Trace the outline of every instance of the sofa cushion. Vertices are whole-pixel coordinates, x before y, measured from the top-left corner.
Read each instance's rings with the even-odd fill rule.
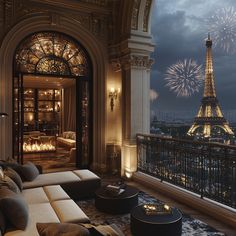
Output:
[[[21,192],[23,187],[22,185],[22,181],[21,178],[17,172],[11,168],[9,167],[8,167],[4,170],[4,174],[10,178],[16,183],[20,190]]]
[[[51,186],[44,186],[43,189],[48,198],[50,202],[54,201],[70,199],[70,198],[66,192],[62,189],[60,185],[53,185]]]
[[[57,172],[44,174],[40,174],[37,178],[32,181],[23,182],[23,189],[29,188],[33,188],[38,187],[50,185],[56,185],[65,183],[72,182],[80,181],[80,178],[71,171],[66,171],[62,172]]]
[[[56,236],[60,235],[67,236],[89,236],[90,234],[88,230],[84,227],[80,225],[69,223],[37,223],[36,225],[38,232],[40,236]]]
[[[25,200],[21,194],[17,194],[10,190],[6,188],[2,188],[0,192],[0,207],[4,215],[12,225],[18,229],[22,230],[26,228],[28,221],[28,206]]]
[[[76,141],[71,139],[61,137],[57,137],[57,141],[60,142],[58,143],[69,147],[75,147],[76,143]]]
[[[16,193],[20,193],[20,190],[17,185],[12,179],[7,176],[4,176],[4,178],[0,180],[0,188],[5,187],[9,188],[10,190]]]
[[[29,221],[27,226],[25,230],[16,230],[12,228],[6,231],[8,232],[3,235],[5,236],[38,236],[36,225],[37,222],[44,223],[52,222],[56,223],[60,223],[60,222],[56,214],[50,204],[51,203],[41,203],[37,204],[33,204],[29,205]]]
[[[26,189],[22,191],[22,195],[23,195],[28,204],[45,203],[49,203],[49,200],[43,188],[41,187],[36,188]]]
[[[59,200],[61,201],[57,201],[51,202],[51,204],[58,217],[62,223],[87,223],[91,221],[89,219],[85,214],[73,200]]]
[[[100,179],[98,176],[89,170],[87,169],[82,169],[80,170],[73,170],[73,174],[74,173],[82,180],[89,180],[96,179]]]
[[[35,179],[39,174],[39,170],[37,168],[32,162],[29,162],[23,165],[20,165],[16,168],[14,168],[17,173],[19,174],[23,181],[31,181]]]

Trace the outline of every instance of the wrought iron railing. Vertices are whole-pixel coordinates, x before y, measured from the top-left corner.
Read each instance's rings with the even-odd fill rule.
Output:
[[[206,197],[213,200],[231,207],[236,208],[236,146],[225,145],[221,144],[201,142],[177,139],[160,137],[156,135],[147,135],[137,134],[137,144],[138,170],[158,178],[162,181],[166,181],[180,187],[198,194],[202,197]]]

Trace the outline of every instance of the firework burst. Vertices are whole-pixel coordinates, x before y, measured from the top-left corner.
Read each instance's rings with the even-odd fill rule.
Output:
[[[156,100],[159,96],[159,95],[154,89],[150,89],[150,99],[152,102]]]
[[[189,97],[195,93],[199,92],[199,89],[203,83],[203,75],[202,66],[197,64],[193,59],[186,59],[182,61],[179,61],[175,64],[171,65],[167,70],[165,76],[166,86],[169,87],[170,91],[172,91],[177,94],[177,97]]]
[[[227,53],[234,53],[236,48],[236,12],[234,7],[225,7],[227,8],[218,9],[215,13],[214,15],[207,19],[208,30],[210,33],[213,40],[213,45],[214,47],[218,47]]]

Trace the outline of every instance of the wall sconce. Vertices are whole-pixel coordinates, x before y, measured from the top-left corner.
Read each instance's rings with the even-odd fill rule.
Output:
[[[8,116],[8,114],[3,112],[0,112],[0,117],[3,118]]]
[[[118,95],[120,91],[120,89],[116,89],[112,87],[112,89],[111,87],[109,93],[110,103],[111,111],[113,111],[114,105],[114,100],[117,99]]]

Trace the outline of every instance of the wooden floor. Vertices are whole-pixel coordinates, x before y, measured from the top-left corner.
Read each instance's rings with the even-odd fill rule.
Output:
[[[129,180],[128,184],[132,185],[149,194],[155,197],[160,200],[165,202],[171,206],[174,206],[178,208],[183,212],[190,215],[194,218],[198,219],[202,221],[216,229],[224,233],[228,236],[236,236],[236,229],[233,229],[233,228],[213,219],[207,215],[202,214],[202,213],[188,207],[189,206],[184,205],[181,203],[177,202],[170,197],[162,195],[162,194],[157,191],[155,191],[152,189],[146,187],[136,182],[130,181]]]

